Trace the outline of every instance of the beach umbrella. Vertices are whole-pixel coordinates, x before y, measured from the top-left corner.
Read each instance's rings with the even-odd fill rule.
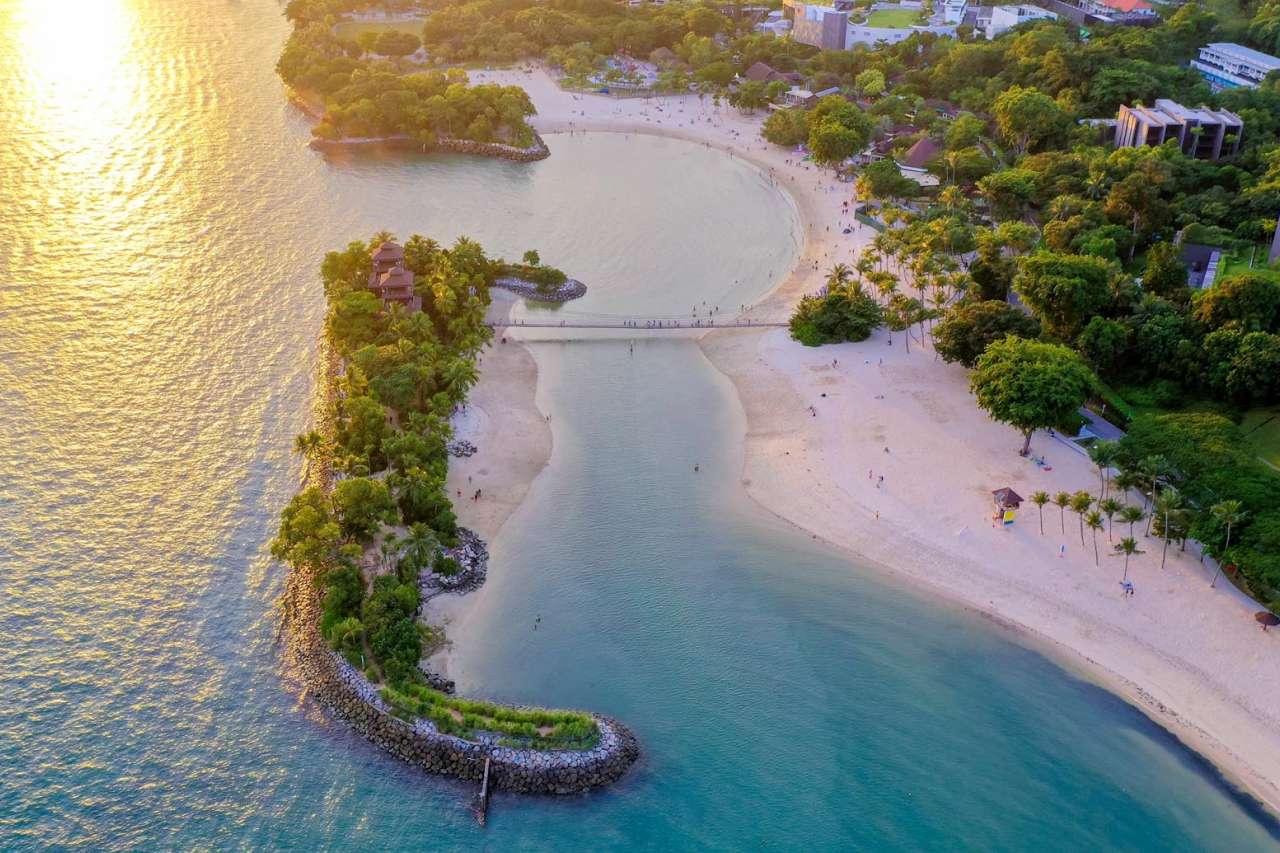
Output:
[[[1255,614],[1255,620],[1261,624],[1265,631],[1267,627],[1280,625],[1280,616],[1268,611],[1260,611]]]

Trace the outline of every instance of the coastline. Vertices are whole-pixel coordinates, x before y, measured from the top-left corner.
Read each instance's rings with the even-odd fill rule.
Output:
[[[479,381],[470,391],[466,414],[455,420],[456,439],[465,439],[478,447],[475,456],[450,459],[447,486],[460,524],[476,532],[486,543],[492,543],[512,513],[519,507],[535,479],[548,464],[553,448],[552,431],[536,401],[538,367],[529,347],[500,330],[479,360]],[[446,627],[463,613],[483,592],[483,588],[467,593],[442,593],[427,602],[422,613],[429,623]],[[497,289],[491,291],[490,320],[506,320],[519,297]],[[448,643],[428,658],[430,668],[448,679],[452,653]],[[483,491],[480,502],[465,499],[478,488]]]
[[[1073,542],[1070,528],[1054,536],[1051,506],[1042,537],[1033,506],[1010,531],[989,526],[990,489],[1008,485],[1019,491],[1097,489],[1097,473],[1079,452],[1038,433],[1034,447],[1051,457],[1053,472],[1038,470],[1016,455],[1016,436],[978,411],[968,394],[965,370],[938,362],[926,346],[907,355],[877,335],[865,342],[812,349],[790,345],[784,331],[712,330],[699,339],[707,359],[733,382],[747,419],[743,456],[743,490],[764,509],[849,554],[852,562],[982,615],[1072,672],[1119,695],[1216,767],[1225,778],[1275,814],[1280,813],[1280,715],[1268,708],[1280,691],[1270,636],[1256,629],[1249,600],[1228,584],[1208,590],[1209,571],[1188,554],[1172,554],[1162,571],[1156,541],[1144,539],[1149,553],[1134,560],[1130,573],[1140,592],[1131,602],[1118,595],[1116,567]],[[784,319],[799,296],[821,287],[823,271],[874,235],[843,211],[830,179],[758,138],[758,120],[684,95],[647,102],[565,92],[541,69],[530,74],[508,71],[473,73],[474,78],[526,87],[539,111],[532,123],[543,133],[590,131],[666,136],[706,145],[747,160],[773,177],[799,214],[804,241],[796,268],[744,315],[756,319]],[[881,490],[860,474],[865,469],[886,472],[889,485]],[[1065,557],[1056,558],[1059,543],[1068,546]]]
[[[484,788],[530,794],[577,794],[611,785],[626,774],[641,753],[634,734],[615,718],[586,711],[599,734],[592,745],[583,749],[513,744],[492,733],[469,739],[447,732],[425,717],[406,715],[381,688],[330,646],[321,631],[323,597],[315,565],[293,564],[287,574],[281,601],[281,631],[287,634],[287,654],[307,692],[366,739],[388,753],[427,772],[473,782],[484,780]],[[313,403],[316,430],[332,444],[338,421],[338,382],[345,365],[326,335],[321,341],[317,369],[320,390]],[[494,534],[520,501],[531,479],[518,466],[498,473],[499,492],[505,483],[515,493],[478,522]],[[536,367],[522,346],[514,345],[503,366],[514,369],[496,374],[515,384],[524,379],[530,398],[536,385]],[[335,483],[335,471],[329,454],[314,455],[301,486],[331,492]],[[489,310],[501,313],[514,301],[508,298]],[[507,705],[507,709],[539,711],[548,709]],[[487,792],[480,795],[482,809]]]

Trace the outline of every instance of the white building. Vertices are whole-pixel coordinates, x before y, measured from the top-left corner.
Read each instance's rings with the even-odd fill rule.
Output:
[[[986,25],[986,38],[990,40],[1017,26],[1033,20],[1042,19],[1056,19],[1059,15],[1046,9],[1036,6],[1023,4],[998,6],[993,7]]]
[[[967,0],[943,0],[942,5],[942,9],[943,19],[945,23],[953,25],[958,25],[962,22],[968,6]]]
[[[1214,91],[1232,88],[1256,88],[1270,72],[1280,70],[1280,58],[1233,43],[1212,43],[1200,48],[1199,58],[1191,60],[1190,65],[1206,79]]]

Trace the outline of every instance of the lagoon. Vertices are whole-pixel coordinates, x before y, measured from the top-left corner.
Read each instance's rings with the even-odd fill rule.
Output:
[[[593,288],[567,311],[621,313],[751,301],[776,284],[796,255],[792,206],[749,166],[688,143],[613,135],[551,136],[552,159],[531,165],[451,158],[328,161],[306,148],[307,122],[286,104],[271,68],[287,29],[276,2],[102,0],[69,13],[41,0],[0,0],[0,118],[10,141],[0,148],[0,641],[8,653],[0,681],[0,833],[6,848],[587,849],[1023,849],[1262,849],[1276,843],[1276,829],[1141,714],[977,619],[889,584],[749,503],[737,483],[743,417],[730,387],[689,341],[535,343],[541,406],[553,416],[554,459],[495,543],[489,583],[453,630],[458,687],[477,696],[593,708],[634,726],[646,752],[635,772],[610,792],[564,800],[499,798],[483,831],[463,811],[464,787],[407,770],[324,717],[281,663],[276,604],[283,576],[265,546],[302,468],[288,448],[309,420],[322,298],[315,270],[324,251],[382,228],[450,240],[464,233],[511,257],[531,247]]]

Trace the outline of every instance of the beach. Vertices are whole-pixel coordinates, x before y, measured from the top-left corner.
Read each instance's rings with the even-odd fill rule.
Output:
[[[1261,632],[1251,616],[1258,607],[1223,580],[1210,590],[1211,569],[1173,547],[1162,570],[1160,540],[1133,531],[1145,553],[1130,560],[1131,598],[1121,592],[1122,559],[1111,556],[1107,532],[1098,535],[1098,560],[1087,529],[1082,544],[1077,516],[1046,506],[1042,535],[1037,508],[1025,502],[1012,526],[993,524],[991,490],[1008,486],[1026,498],[1035,491],[1100,491],[1097,471],[1085,456],[1056,437],[1037,432],[1031,445],[1051,471],[1017,455],[1021,439],[1012,429],[993,422],[972,402],[965,369],[941,362],[928,345],[905,350],[901,336],[879,332],[863,343],[807,349],[789,340],[785,330],[732,329],[705,334],[700,342],[709,360],[734,383],[746,417],[742,481],[746,492],[763,507],[850,554],[852,566],[868,567],[984,615],[1073,671],[1125,697],[1276,812],[1280,810],[1280,673],[1274,665],[1277,636]],[[524,86],[539,110],[532,123],[541,134],[587,131],[646,133],[681,138],[721,149],[758,166],[792,197],[804,225],[805,246],[795,271],[744,316],[763,321],[784,320],[801,294],[818,290],[830,265],[854,261],[857,247],[874,233],[860,225],[844,236],[852,188],[758,138],[762,115],[746,116],[691,95],[658,100],[620,99],[564,92],[542,71],[473,72],[473,80]],[[551,453],[551,429],[535,405],[536,363],[509,335],[486,351],[464,426],[481,452],[451,464],[450,489],[484,489],[482,501],[458,500],[459,521],[490,540],[519,503]],[[430,616],[450,619],[464,600],[449,595],[432,602]]]

